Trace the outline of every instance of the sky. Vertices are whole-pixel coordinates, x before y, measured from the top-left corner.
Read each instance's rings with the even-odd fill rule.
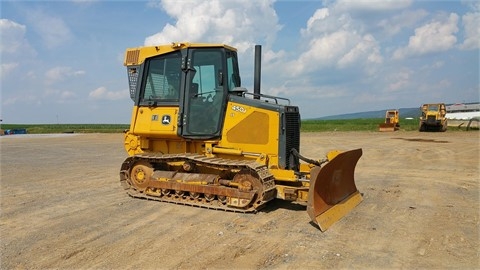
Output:
[[[1,102],[0,117],[4,123],[27,124],[65,124],[70,123],[129,124],[133,103],[129,96],[127,74],[123,61],[126,48],[183,42],[222,43],[237,47],[243,86],[253,93],[253,73],[254,45],[262,44],[262,93],[286,98],[299,107],[303,119],[376,110],[418,107],[423,103],[443,102],[448,103],[478,102],[480,93],[479,71],[480,27],[480,5],[478,1],[346,0],[305,1],[243,0],[223,0],[107,1],[83,0],[61,1],[0,1]]]

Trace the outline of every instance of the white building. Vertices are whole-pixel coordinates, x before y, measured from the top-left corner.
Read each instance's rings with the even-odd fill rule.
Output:
[[[469,103],[467,104],[455,104],[447,105],[446,108],[447,110],[446,117],[448,120],[448,126],[467,127],[470,122],[470,127],[479,127],[480,115],[480,103]]]

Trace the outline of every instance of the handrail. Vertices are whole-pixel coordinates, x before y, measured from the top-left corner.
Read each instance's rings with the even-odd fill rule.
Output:
[[[251,93],[247,92],[243,92],[242,94],[245,98],[246,95],[250,95],[254,97],[254,98],[258,98],[258,99],[262,98],[266,99],[270,99],[274,100],[276,104],[279,104],[278,100],[283,100],[287,102],[287,105],[290,105],[290,100],[287,98],[274,96],[263,94]],[[268,102],[267,100],[266,102]]]

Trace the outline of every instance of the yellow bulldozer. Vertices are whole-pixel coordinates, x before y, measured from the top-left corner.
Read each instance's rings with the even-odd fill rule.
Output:
[[[319,160],[307,158],[300,154],[300,115],[298,107],[290,104],[290,99],[260,93],[261,55],[261,45],[255,46],[254,87],[253,94],[242,87],[236,49],[230,46],[221,44],[197,44],[184,42],[155,46],[132,48],[126,50],[124,64],[127,68],[130,96],[134,103],[129,130],[125,131],[124,147],[129,155],[120,168],[120,182],[130,196],[211,209],[254,214],[270,201],[277,199],[287,200],[303,204],[312,221],[323,231],[344,216],[363,200],[355,184],[354,171],[357,163],[362,154],[362,149],[344,151],[332,150]]]
[[[380,124],[379,125],[379,131],[382,132],[386,132],[399,130],[400,125],[399,122],[399,111],[397,110],[387,110],[385,114],[385,119],[384,123]]]
[[[446,105],[443,103],[431,103],[427,104],[423,104],[421,108],[421,115],[419,123],[419,132],[428,131],[440,131],[445,132],[447,129],[447,124],[448,126],[446,115]]]

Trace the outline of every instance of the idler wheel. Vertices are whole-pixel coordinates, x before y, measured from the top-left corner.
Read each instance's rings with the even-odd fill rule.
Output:
[[[150,163],[143,161],[138,161],[132,168],[130,175],[131,184],[139,191],[143,191],[147,188],[153,173],[153,169]]]
[[[247,192],[253,190],[257,190],[255,191],[261,192],[263,186],[258,177],[258,175],[248,170],[242,170],[235,175],[233,179],[233,182],[238,184],[238,189],[241,191]]]

